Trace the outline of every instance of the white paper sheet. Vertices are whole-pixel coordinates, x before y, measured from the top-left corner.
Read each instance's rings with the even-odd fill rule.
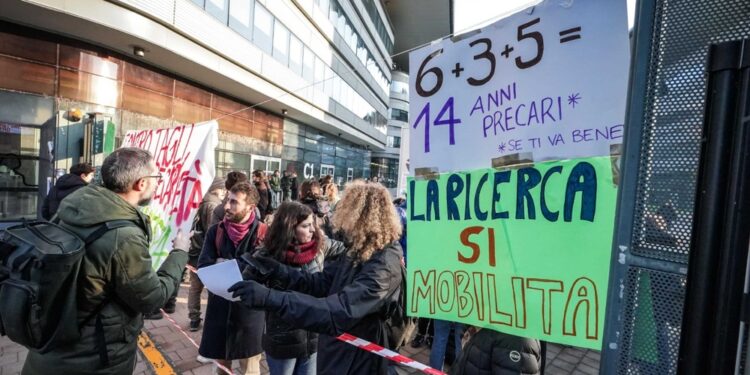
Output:
[[[201,281],[208,290],[214,294],[230,301],[238,301],[240,298],[232,298],[232,294],[226,290],[236,283],[243,280],[236,260],[233,259],[210,266],[198,269],[198,275]]]

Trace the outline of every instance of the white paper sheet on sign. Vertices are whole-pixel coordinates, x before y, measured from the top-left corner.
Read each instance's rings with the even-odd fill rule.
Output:
[[[410,53],[410,162],[412,171],[416,168],[436,168],[441,172],[491,167],[494,158],[515,154],[535,161],[609,155],[611,144],[618,144],[622,141],[628,77],[629,51],[625,1],[612,0],[591,0],[561,1],[543,1],[530,9],[512,15],[456,41],[448,39]]]
[[[215,149],[218,143],[218,124],[215,120],[203,123],[179,126],[170,128],[129,131],[121,147],[136,147],[148,150],[152,153],[162,178],[153,196],[151,203],[141,210],[150,217],[152,237],[149,251],[154,269],[158,268],[172,249],[172,242],[178,230],[189,233],[197,208],[215,177]]]

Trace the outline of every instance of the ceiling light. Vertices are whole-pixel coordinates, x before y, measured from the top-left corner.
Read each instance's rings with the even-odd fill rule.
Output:
[[[133,49],[133,54],[136,56],[140,57],[144,57],[145,55],[145,50],[141,47],[135,46]]]

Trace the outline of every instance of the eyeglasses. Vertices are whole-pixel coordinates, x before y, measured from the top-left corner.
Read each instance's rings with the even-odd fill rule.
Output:
[[[142,177],[143,178],[155,178],[159,180],[160,180],[164,177],[160,174],[156,175],[150,175]]]

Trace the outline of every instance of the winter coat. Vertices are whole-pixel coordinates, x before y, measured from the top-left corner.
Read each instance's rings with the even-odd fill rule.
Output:
[[[533,375],[540,374],[541,366],[541,349],[540,342],[535,339],[525,338],[502,333],[488,329],[481,329],[468,341],[456,363],[451,368],[450,375]]]
[[[289,191],[291,188],[291,178],[288,176],[282,176],[280,182],[280,186],[283,191]]]
[[[217,222],[217,221],[213,213],[217,206],[222,205],[222,199],[214,192],[209,192],[203,199],[198,208],[194,221],[193,228],[192,227],[193,234],[191,238],[191,247],[189,253],[189,264],[194,267],[197,267],[197,261],[202,249],[206,233],[211,226]]]
[[[264,220],[265,216],[272,212],[273,210],[271,206],[272,199],[271,194],[271,190],[269,187],[268,183],[264,181],[265,182],[256,183],[255,186],[258,191],[259,195],[259,200],[257,204],[257,207],[261,215],[260,220]]]
[[[137,338],[143,326],[143,314],[152,312],[163,306],[179,285],[188,256],[185,251],[172,251],[157,272],[153,271],[151,258],[148,251],[151,236],[147,217],[116,194],[101,186],[89,185],[73,193],[61,203],[58,215],[63,225],[84,239],[106,221],[117,220],[131,220],[137,225],[111,230],[88,246],[82,262],[79,279],[77,320],[82,323],[104,302],[100,315],[103,327],[109,365],[105,369],[100,360],[95,325],[96,319],[90,319],[81,329],[81,339],[75,344],[54,350],[42,355],[29,351],[22,374],[26,375],[39,374],[132,374],[136,363]]]
[[[289,181],[291,193],[291,199],[293,200],[297,200],[298,198],[299,193],[298,189],[299,189],[297,178],[298,177],[294,176],[289,178]]]
[[[272,175],[269,179],[269,184],[271,188],[274,192],[278,192],[281,190],[281,186],[280,177],[275,175]]]
[[[402,276],[401,272],[402,252],[397,241],[374,253],[368,261],[356,263],[354,251],[350,251],[336,261],[327,264],[323,272],[313,274],[290,269],[287,286],[288,291],[271,290],[266,301],[266,310],[275,314],[294,327],[320,333],[317,360],[317,370],[319,375],[368,374],[387,374],[387,361],[383,358],[336,339],[338,335],[346,332],[387,348],[388,339],[384,322],[386,309],[391,309],[398,300]]]
[[[262,353],[261,338],[263,333],[265,318],[265,312],[261,310],[250,309],[237,302],[232,302],[209,292],[201,343],[198,354],[208,358],[229,360],[249,358]],[[219,257],[229,260],[238,258],[245,253],[254,253],[258,242],[262,240],[257,238],[259,227],[263,224],[256,218],[245,238],[235,247],[223,227],[223,221],[209,228],[198,262],[198,268],[214,265]],[[221,226],[223,233],[221,247],[217,252],[216,243],[217,230]]]
[[[87,184],[79,175],[69,174],[65,174],[59,178],[44,200],[41,214],[44,219],[49,220],[57,213],[60,202],[66,197],[75,191],[87,185]]]
[[[296,329],[274,313],[268,312],[266,316],[266,328],[262,343],[264,351],[269,355],[278,359],[285,359],[307,357],[318,351],[318,334],[301,329]],[[341,242],[325,238],[325,244],[312,261],[296,268],[301,271],[310,274],[323,271],[325,264],[333,260],[346,251],[345,245]],[[272,256],[264,249],[258,249],[263,256]],[[273,287],[282,287],[272,282],[268,283]]]

